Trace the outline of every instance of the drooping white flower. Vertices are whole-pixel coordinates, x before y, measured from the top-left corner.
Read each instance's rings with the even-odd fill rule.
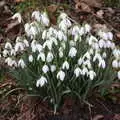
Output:
[[[54,57],[52,53],[53,52],[48,52],[46,60],[48,62],[52,62],[52,61]]]
[[[65,40],[63,41],[67,41],[67,37],[66,36],[63,32],[59,30],[57,34],[57,36],[60,41]]]
[[[101,61],[102,59],[101,55],[98,53],[97,52],[93,58],[93,62],[97,61],[95,60]]]
[[[105,41],[102,39],[100,39],[99,42],[99,47],[102,48],[105,46]]]
[[[71,47],[68,55],[69,56],[72,58],[76,56],[77,52],[77,49],[75,47]]]
[[[21,42],[17,42],[15,45],[15,52],[22,51],[24,50],[24,44]]]
[[[83,67],[82,71],[81,72],[82,75],[88,75],[88,71],[87,67]]]
[[[117,58],[119,58],[120,56],[120,50],[116,48],[113,50],[113,55]]]
[[[69,68],[69,63],[66,61],[65,61],[62,66],[62,69],[64,69],[68,70]]]
[[[27,22],[24,26],[25,31],[28,37],[30,37],[31,33],[30,32],[30,24],[28,23]]]
[[[63,56],[63,51],[59,51],[59,57],[62,58]]]
[[[103,52],[102,57],[104,58],[108,57],[107,56],[106,52]]]
[[[63,19],[59,24],[59,26],[60,30],[61,30],[66,33],[67,31],[67,26],[64,22]]]
[[[96,74],[93,70],[90,70],[88,73],[90,80],[93,80],[95,78]]]
[[[5,59],[5,64],[6,62],[8,66],[11,66],[12,60],[13,59],[9,57]]]
[[[12,17],[12,19],[16,19],[17,17],[18,22],[21,23],[22,22],[22,18],[20,13],[15,13]]]
[[[81,29],[77,26],[79,25],[75,25],[72,30],[72,35],[76,36],[77,35],[79,34],[80,30]]]
[[[39,49],[36,47],[37,41],[35,40],[33,40],[31,43],[32,52],[35,52]]]
[[[113,33],[111,32],[106,33],[108,34],[108,38],[109,40],[113,40]]]
[[[50,50],[52,49],[53,41],[51,40],[46,40],[43,45],[43,48],[47,48],[46,47]]]
[[[11,49],[10,54],[11,56],[15,56],[16,54],[15,50],[13,49]]]
[[[32,26],[32,22],[29,30],[29,32],[30,36],[34,37],[33,36],[35,37],[38,33],[39,32],[35,25],[33,24]]]
[[[92,66],[90,60],[86,60],[86,62],[85,60],[83,64],[86,65],[90,70]]]
[[[32,18],[35,18],[35,21],[36,19],[39,23],[41,20],[41,15],[39,11],[34,11],[32,14]]]
[[[91,28],[92,27],[88,24],[85,24],[84,29],[85,27],[85,31],[86,33],[90,32]]]
[[[46,12],[44,12],[41,14],[41,18],[42,22],[45,26],[49,26],[50,21],[49,20],[48,16]]]
[[[57,73],[57,79],[61,79],[59,80],[63,81],[65,77],[65,73],[61,70]]]
[[[28,57],[29,62],[33,62],[33,56],[31,55],[29,55],[29,59]]]
[[[17,62],[14,60],[13,59],[10,66],[13,67],[17,67]]]
[[[100,59],[98,66],[103,68],[104,70],[106,66],[105,60],[104,62],[103,58],[101,61]]]
[[[78,65],[81,65],[83,63],[83,59],[81,58],[79,58],[78,61]]]
[[[25,38],[23,41],[26,47],[29,47],[29,43]]]
[[[49,71],[49,67],[45,64],[42,68],[42,70],[45,74],[46,73]]]
[[[37,80],[36,85],[36,87],[40,87],[39,86],[43,87],[45,84],[46,82],[47,84],[47,80],[46,77],[42,76]]]
[[[5,47],[7,49],[12,49],[12,46],[10,42],[6,42]]]
[[[76,69],[75,67],[74,73],[76,77],[79,77],[81,73],[81,70],[78,66]]]
[[[112,65],[113,68],[118,68],[119,66],[119,64],[117,60],[113,60]]]
[[[3,51],[3,56],[6,57],[7,57],[8,54],[9,56],[9,51],[5,49]]]
[[[21,67],[22,69],[25,68],[26,65],[23,59],[21,58],[18,62],[18,67]]]
[[[44,40],[47,36],[47,30],[44,30],[42,34],[42,39]]]
[[[86,52],[83,57],[84,58],[86,58],[90,60],[91,57],[89,52]]]
[[[36,49],[40,52],[39,53],[43,50],[43,46],[42,45],[37,43],[36,45]]]
[[[120,72],[119,70],[117,74],[118,78],[119,80],[120,78]]]
[[[81,27],[79,33],[80,37],[81,36],[85,33],[85,31],[84,27]]]
[[[51,72],[54,72],[56,70],[56,66],[55,65],[51,65],[50,68]]]
[[[59,19],[63,19],[62,20],[67,18],[68,17],[66,13],[61,13],[59,17]]]
[[[42,52],[41,51],[38,55],[37,60],[41,59],[44,63],[45,60],[45,54]]]

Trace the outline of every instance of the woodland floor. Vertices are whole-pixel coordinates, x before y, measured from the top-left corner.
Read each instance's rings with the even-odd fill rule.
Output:
[[[10,76],[6,75],[5,75],[0,82],[0,120],[120,120],[120,83],[115,83],[111,86],[108,94],[104,98],[98,95],[95,95],[89,99],[89,104],[81,104],[79,100],[74,100],[71,98],[66,97],[64,100],[63,104],[60,109],[56,115],[53,115],[53,111],[50,109],[48,104],[35,97],[31,97],[27,96],[26,91],[18,86],[16,85],[15,80],[13,80]],[[68,14],[71,18],[81,23],[86,22],[90,23],[93,27],[94,29],[93,31],[100,28],[101,27],[107,26],[114,34],[114,36],[116,44],[120,44],[120,8],[116,8],[106,7],[103,5],[96,6],[87,4],[83,7],[79,8],[79,2],[72,2],[72,0],[71,1],[63,4],[61,1],[62,6],[53,5],[49,5],[47,8],[50,14],[51,20],[53,24],[56,24],[56,19],[53,15],[56,11],[56,9],[64,9]],[[7,1],[2,0],[1,2],[0,0],[0,41],[1,45],[7,38],[14,40],[17,35],[23,34],[23,26],[10,19],[13,14],[13,13],[12,9],[17,5],[21,3],[17,2],[13,2],[12,0],[5,0]],[[2,63],[0,63],[1,65],[2,70],[3,68]],[[24,16],[25,18],[26,14],[24,11]],[[113,88],[115,92],[113,92]],[[3,73],[4,75],[4,70]]]

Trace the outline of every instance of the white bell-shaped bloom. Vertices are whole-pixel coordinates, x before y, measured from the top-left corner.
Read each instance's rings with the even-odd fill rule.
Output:
[[[93,62],[95,62],[97,59],[98,61],[102,60],[102,58],[100,54],[98,53],[97,52],[93,58]]]
[[[11,49],[10,55],[13,56],[17,55],[16,54],[15,50],[13,49]]]
[[[47,36],[47,30],[44,30],[42,34],[42,39],[44,40]]]
[[[3,56],[6,57],[7,57],[8,54],[9,56],[9,51],[5,49],[3,51]]]
[[[45,12],[41,14],[41,18],[42,22],[45,26],[49,26],[50,21],[49,20],[48,16],[46,12]]]
[[[96,74],[93,70],[90,70],[88,74],[91,81],[92,80],[95,78]]]
[[[17,67],[17,62],[14,60],[13,59],[10,66],[13,67]]]
[[[46,73],[49,71],[49,67],[45,64],[42,68],[42,70],[45,74]]]
[[[113,68],[118,68],[119,66],[118,60],[113,60],[112,65]]]
[[[43,50],[43,46],[42,45],[37,43],[36,45],[36,49],[40,52],[39,53]]]
[[[56,66],[55,65],[51,65],[50,68],[51,72],[57,71],[56,70]]]
[[[119,81],[120,79],[120,71],[119,70],[117,74]]]
[[[111,32],[106,33],[108,34],[108,38],[109,40],[113,40],[113,33]]]
[[[81,36],[85,33],[85,31],[84,27],[81,27],[79,33],[80,37]]]
[[[89,52],[86,52],[83,57],[84,58],[86,58],[90,60],[91,57]]]
[[[82,71],[81,72],[82,75],[88,75],[88,71],[87,67],[83,67]]]
[[[103,52],[102,57],[104,58],[108,57],[107,56],[106,52]]]
[[[89,33],[91,29],[91,26],[89,24],[85,24],[84,29],[85,27],[85,33]]]
[[[63,19],[62,20],[67,18],[68,17],[66,13],[61,13],[59,17],[59,19]]]
[[[42,52],[41,51],[38,55],[37,60],[41,59],[44,63],[45,61],[45,54]]]
[[[99,47],[102,48],[105,46],[105,41],[102,39],[100,39],[99,42]]]
[[[63,55],[63,51],[59,51],[59,57],[62,58],[64,54]]]
[[[57,79],[61,79],[59,80],[63,81],[65,77],[65,73],[61,70],[57,73]]]
[[[52,61],[54,57],[52,53],[53,52],[48,52],[46,60],[48,62],[52,62]]]
[[[23,42],[27,48],[28,46],[29,48],[29,42],[25,39],[24,38]]]
[[[23,59],[21,58],[18,62],[18,67],[25,68],[26,65]]]
[[[33,56],[31,55],[29,55],[29,59],[28,57],[29,62],[33,62]]]
[[[39,86],[43,87],[45,84],[46,82],[47,84],[47,80],[46,77],[42,76],[37,80],[36,85],[36,87],[40,87]]]
[[[67,26],[64,22],[63,19],[59,24],[59,26],[60,30],[61,30],[66,33],[67,31]]]
[[[41,15],[39,11],[34,11],[32,14],[32,18],[33,18],[39,22],[41,21]]]
[[[79,77],[81,73],[81,70],[78,66],[76,69],[75,67],[74,73],[76,77]]]
[[[50,51],[52,49],[53,41],[49,40],[46,40],[43,45],[43,48],[47,47]]]
[[[5,59],[5,64],[6,62],[8,66],[11,66],[12,60],[13,59],[9,57]]]
[[[57,34],[57,36],[60,41],[65,40],[63,41],[67,41],[67,37],[66,36],[63,32],[59,30]]]
[[[24,49],[24,44],[21,42],[17,42],[15,45],[15,52],[19,51],[23,51]]]
[[[30,24],[28,23],[27,22],[24,26],[25,31],[28,37],[30,37],[31,33],[30,32]]]
[[[119,59],[120,55],[120,50],[116,48],[113,50],[113,55],[117,58]]]
[[[69,56],[72,58],[76,56],[77,52],[77,49],[75,47],[71,47],[68,55]]]
[[[20,13],[15,13],[12,17],[12,19],[16,19],[17,17],[18,22],[21,23],[22,22],[22,18]]]
[[[84,62],[82,58],[79,58],[78,61],[78,65],[80,65]]]
[[[62,66],[62,69],[64,69],[68,70],[69,68],[69,63],[66,61],[65,61]]]
[[[73,35],[75,36],[79,34],[80,30],[79,26],[77,25],[75,25],[72,30],[72,35]]]
[[[7,49],[12,49],[12,46],[10,42],[6,42],[5,47]]]
[[[85,60],[83,64],[86,65],[90,70],[92,66],[90,60],[86,60],[86,62]]]
[[[103,58],[101,61],[100,59],[98,66],[103,68],[104,70],[106,66],[105,60],[104,62]]]

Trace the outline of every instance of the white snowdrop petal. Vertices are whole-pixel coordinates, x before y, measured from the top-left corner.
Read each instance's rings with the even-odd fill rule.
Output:
[[[68,70],[69,68],[69,63],[66,61],[65,61],[62,66],[62,69],[64,69]]]
[[[46,73],[49,71],[49,67],[46,65],[45,64],[42,68],[42,70],[45,74]]]
[[[42,76],[37,80],[36,85],[36,87],[40,87],[39,86],[43,87],[45,84],[46,82],[47,84],[47,80],[46,77]]]
[[[56,71],[56,66],[55,65],[51,65],[50,67],[51,71],[52,72]]]
[[[62,70],[58,72],[57,75],[57,79],[61,79],[59,80],[63,81],[65,77],[65,74]]]
[[[72,58],[76,56],[77,52],[77,49],[75,47],[71,47],[68,55],[69,56]]]
[[[33,62],[33,56],[31,54],[28,59],[30,61],[28,62]]]

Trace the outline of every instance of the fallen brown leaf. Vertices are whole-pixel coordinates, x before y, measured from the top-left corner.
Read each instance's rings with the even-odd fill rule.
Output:
[[[117,33],[116,34],[117,37],[120,41],[120,32],[119,32]]]

